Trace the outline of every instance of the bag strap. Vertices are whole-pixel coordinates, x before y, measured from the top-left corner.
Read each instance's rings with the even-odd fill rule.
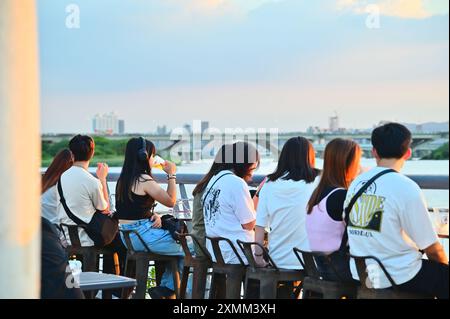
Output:
[[[203,196],[202,204],[203,206],[204,202],[209,195],[211,191],[212,190],[214,185],[223,177],[229,175],[234,175],[231,173],[227,173],[225,174],[224,174],[217,178],[211,186],[205,196]]]
[[[359,198],[377,179],[386,174],[391,173],[396,173],[398,172],[392,169],[386,169],[372,177],[369,181],[366,182],[352,198],[348,205],[344,210],[346,216],[349,216],[352,209],[354,205]],[[340,250],[344,250],[346,248],[348,240],[347,226],[346,226],[341,244],[340,249]]]
[[[61,176],[58,181],[58,186],[57,184],[58,192],[60,197],[60,201],[64,208],[68,216],[76,225],[80,225],[85,226],[88,224],[74,215],[69,208],[64,197],[62,189],[61,180]]]

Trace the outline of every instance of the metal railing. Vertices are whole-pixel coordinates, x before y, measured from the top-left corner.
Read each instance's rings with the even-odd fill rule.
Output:
[[[449,175],[409,175],[408,177],[417,183],[422,189],[433,190],[449,190]],[[189,202],[190,198],[186,190],[186,185],[195,185],[205,176],[202,174],[188,174],[182,173],[177,175],[177,184],[179,188],[180,200],[185,211],[190,211],[190,206]],[[252,180],[249,184],[250,187],[257,187],[262,182],[266,175],[254,175]],[[167,179],[166,174],[153,174],[153,178],[160,184],[167,184]],[[121,174],[117,173],[112,173],[108,175],[108,182],[116,182]],[[178,206],[175,206],[174,210],[179,212]]]

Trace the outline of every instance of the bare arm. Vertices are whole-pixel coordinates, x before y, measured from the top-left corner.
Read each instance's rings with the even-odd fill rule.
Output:
[[[264,240],[265,230],[264,228],[260,226],[256,226],[255,231],[255,242],[260,243],[258,244],[264,245]],[[256,248],[255,250],[255,254],[261,254],[262,252],[260,248]]]
[[[107,204],[107,209],[106,207],[105,213],[109,213],[110,209],[110,206],[107,182],[106,179],[100,179],[101,185],[102,183],[103,196]]]
[[[263,252],[261,248],[257,246],[255,246],[254,256],[256,262],[259,266],[263,267],[267,265],[266,261],[264,259]],[[256,226],[255,231],[255,242],[256,242],[264,246],[264,242],[265,230],[264,228],[260,226]]]
[[[176,203],[177,198],[176,189],[176,183],[175,179],[169,179],[167,190],[162,189],[156,182],[152,180],[153,181],[146,182],[144,187],[144,191],[149,195],[156,201],[167,207],[174,207]]]
[[[105,163],[98,163],[97,166],[96,174],[102,186],[102,191],[104,200],[106,201],[107,205],[106,209],[104,211],[105,214],[109,214],[110,208],[109,196],[108,191],[107,181],[107,177],[109,170],[109,166]]]
[[[243,229],[250,231],[254,230],[256,224],[256,220],[251,221],[250,223],[244,224],[241,225]]]
[[[432,245],[426,248],[424,251],[427,256],[429,260],[444,264],[448,264],[448,259],[442,246],[439,242],[437,242]]]
[[[168,207],[174,207],[176,203],[177,198],[176,185],[176,181],[173,177],[168,180],[168,186],[166,192],[153,180],[148,183],[146,183],[145,192],[158,202]],[[176,165],[171,162],[167,161],[164,163],[163,170],[169,175],[174,175],[176,172]]]

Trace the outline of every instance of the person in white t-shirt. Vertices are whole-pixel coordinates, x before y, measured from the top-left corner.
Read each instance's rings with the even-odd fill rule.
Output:
[[[295,137],[288,140],[282,149],[276,170],[267,177],[266,181],[260,190],[255,196],[259,198],[257,210],[256,231],[256,241],[263,245],[265,230],[269,228],[268,241],[268,247],[271,258],[279,268],[288,269],[302,269],[301,265],[293,252],[294,247],[304,250],[309,251],[309,244],[306,229],[306,216],[307,204],[313,191],[319,182],[319,170],[315,169],[315,153],[312,144],[306,139],[302,137]],[[263,255],[260,248],[256,248],[254,253],[257,263],[264,265]]]
[[[69,141],[69,146],[74,158],[73,166],[61,175],[61,184],[64,197],[69,208],[74,215],[88,224],[97,210],[105,214],[110,214],[110,206],[107,185],[108,165],[104,163],[97,164],[96,179],[88,170],[90,161],[94,155],[95,149],[95,144],[93,139],[89,136],[81,135],[77,135]],[[126,250],[117,232],[115,239],[104,248],[110,249],[118,254],[120,271],[122,274],[125,266]],[[59,194],[57,194],[58,205],[57,206],[59,224],[76,225],[74,221],[70,219],[61,203]],[[115,266],[112,254],[103,257],[103,273],[115,273]],[[94,242],[92,240],[82,228],[78,230],[81,246],[85,247],[94,246]],[[62,227],[68,245],[71,245],[70,237],[66,227]],[[120,295],[120,290],[112,292],[116,295]]]
[[[97,169],[96,174],[98,178],[95,178],[88,170],[90,161],[94,154],[95,145],[93,139],[88,136],[76,135],[69,143],[69,147],[73,154],[74,158],[74,163],[72,167],[62,174],[61,179],[62,190],[68,206],[72,213],[77,217],[88,224],[96,211],[101,211],[109,215],[109,198],[107,188],[108,165],[103,163],[99,163]],[[58,215],[60,223],[70,225],[77,225],[74,221],[70,219],[60,201],[60,197],[58,193]],[[79,236],[82,247],[95,246],[92,240],[83,229],[79,228]],[[70,237],[66,235],[66,239],[70,245]]]
[[[448,259],[439,241],[428,212],[424,196],[418,185],[405,176],[399,173],[388,173],[376,180],[357,201],[351,211],[347,230],[351,255],[360,257],[372,256],[379,259],[400,289],[410,292],[441,298],[448,298],[449,288],[449,276]],[[372,136],[373,154],[377,162],[377,167],[361,175],[353,181],[348,190],[345,207],[363,185],[375,175],[387,169],[391,169],[400,172],[406,160],[410,158],[412,153],[410,146],[412,138],[409,130],[401,124],[390,123],[374,129]],[[381,270],[373,261],[366,260],[370,283],[374,288],[387,288],[391,285]],[[350,267],[354,278],[359,279],[353,259]],[[422,259],[422,250],[428,259]]]
[[[64,149],[57,154],[45,172],[42,177],[42,184],[41,207],[41,215],[53,224],[58,224],[58,213],[57,209],[58,203],[58,197],[57,192],[56,185],[61,175],[72,166],[74,161],[72,152],[68,149]]]
[[[206,235],[210,237],[223,237],[231,240],[243,262],[247,263],[246,258],[236,244],[237,240],[248,242],[254,242],[255,211],[253,203],[247,183],[252,177],[259,164],[259,155],[255,147],[247,143],[241,142],[234,143],[236,144],[222,146],[209,172],[196,187],[198,192],[203,192],[202,201],[205,229]],[[227,243],[221,242],[220,247],[226,264],[239,264],[239,259],[232,249]],[[207,248],[213,257],[214,256],[210,241],[206,240]]]

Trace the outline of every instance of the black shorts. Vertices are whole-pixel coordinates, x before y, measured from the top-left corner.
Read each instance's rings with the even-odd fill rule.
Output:
[[[403,284],[399,285],[400,289],[405,291],[427,295],[441,299],[449,299],[449,266],[428,260],[424,259],[422,262],[422,268],[415,277],[411,280]]]

